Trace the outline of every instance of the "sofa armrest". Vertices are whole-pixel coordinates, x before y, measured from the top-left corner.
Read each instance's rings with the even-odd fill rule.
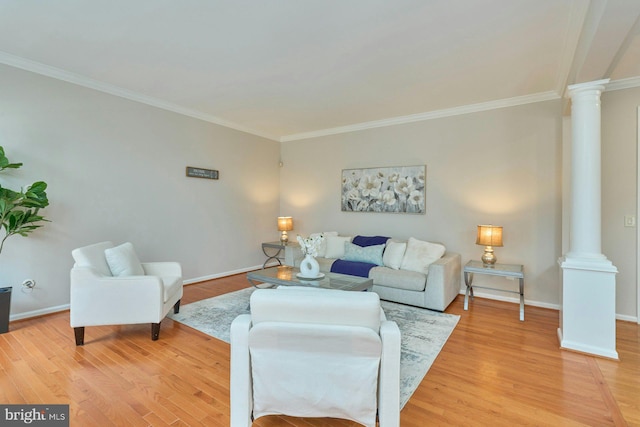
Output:
[[[431,302],[429,308],[443,312],[446,308],[460,292],[461,268],[461,257],[459,253],[447,252],[444,256],[430,265],[429,267],[425,292],[425,298]]]
[[[294,267],[300,264],[300,263],[304,257],[302,250],[299,244],[293,243],[288,243],[285,247],[285,253],[284,264],[291,267]]]

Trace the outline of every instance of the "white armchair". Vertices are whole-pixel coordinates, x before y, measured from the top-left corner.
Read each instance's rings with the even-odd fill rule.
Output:
[[[151,323],[151,338],[156,341],[159,337],[160,323],[172,307],[178,313],[183,292],[182,270],[179,263],[169,262],[139,263],[130,243],[116,247],[110,242],[103,242],[73,250],[72,253],[75,263],[70,273],[70,324],[74,328],[76,345],[84,345],[84,330],[86,326]],[[122,254],[122,248],[125,255],[124,264],[134,270],[118,268],[117,272],[121,276],[114,276],[111,271],[114,267],[114,255]],[[111,268],[105,253],[106,249],[110,256]],[[123,266],[121,257],[119,267]]]
[[[283,289],[254,291],[250,299],[251,314],[238,316],[231,325],[231,427],[249,427],[253,420],[265,415],[285,415],[301,417],[332,417],[352,420],[367,426],[375,426],[377,411],[380,427],[398,427],[399,423],[400,332],[395,322],[387,321],[381,308],[378,295],[371,292],[355,292],[288,287]]]

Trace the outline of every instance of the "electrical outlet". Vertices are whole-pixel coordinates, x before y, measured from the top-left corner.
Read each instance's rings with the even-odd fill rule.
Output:
[[[624,218],[624,223],[625,227],[635,227],[636,225],[636,217],[633,215],[625,215]]]

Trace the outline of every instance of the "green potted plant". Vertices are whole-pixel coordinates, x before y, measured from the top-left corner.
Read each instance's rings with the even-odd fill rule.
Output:
[[[27,236],[32,232],[43,225],[46,220],[43,216],[39,215],[39,210],[49,204],[46,192],[47,184],[42,181],[37,181],[31,185],[18,191],[13,190],[0,186],[0,228],[4,233],[0,242],[0,254],[8,237],[15,235]],[[6,288],[0,288],[0,333],[7,332],[10,307],[11,287]],[[0,145],[0,172],[10,169],[19,169],[23,163],[10,163],[5,154],[4,148]]]
[[[1,254],[6,239],[14,235],[26,236],[43,225],[41,223],[48,220],[38,214],[40,209],[45,207],[49,204],[46,192],[47,184],[42,181],[38,181],[27,187],[18,191],[11,190],[0,185],[0,228],[5,232],[0,243],[0,252]],[[10,163],[5,154],[4,148],[0,145],[0,172],[10,169],[19,169],[23,164],[21,163]]]

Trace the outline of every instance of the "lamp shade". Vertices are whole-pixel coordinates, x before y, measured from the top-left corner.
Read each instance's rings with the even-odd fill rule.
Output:
[[[277,224],[278,222],[278,231],[289,231],[293,230],[293,221],[292,217],[288,216],[286,217],[278,217]]]
[[[503,231],[503,227],[499,226],[487,225],[477,225],[477,237],[476,244],[486,246],[491,246],[502,247],[503,245],[502,237]]]

